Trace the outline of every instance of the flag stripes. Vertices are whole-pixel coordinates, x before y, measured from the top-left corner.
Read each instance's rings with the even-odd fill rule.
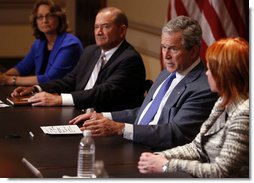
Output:
[[[234,37],[239,36],[247,39],[248,35],[247,36],[246,20],[244,8],[244,0],[169,0],[168,13],[168,18],[169,20],[177,16],[182,15],[189,16],[198,21],[201,26],[203,32],[202,39],[201,57],[204,59],[205,52],[208,46],[209,46],[215,41],[221,38],[230,37]]]

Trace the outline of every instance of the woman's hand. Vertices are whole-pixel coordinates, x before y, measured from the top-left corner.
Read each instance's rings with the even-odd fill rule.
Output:
[[[140,159],[138,163],[138,168],[140,173],[163,173],[163,169],[162,167],[169,161],[163,156],[158,154],[154,154],[149,152],[145,152],[141,154]]]

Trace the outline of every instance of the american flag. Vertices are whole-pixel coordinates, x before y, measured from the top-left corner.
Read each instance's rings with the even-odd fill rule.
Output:
[[[169,0],[168,17],[169,20],[177,16],[182,15],[188,16],[198,21],[201,26],[203,33],[202,38],[203,38],[202,42],[201,55],[202,59],[204,59],[205,52],[208,46],[209,46],[215,41],[221,38],[230,37],[234,37],[239,36],[244,38],[248,40],[248,20],[249,10],[245,8],[249,5],[247,0]]]

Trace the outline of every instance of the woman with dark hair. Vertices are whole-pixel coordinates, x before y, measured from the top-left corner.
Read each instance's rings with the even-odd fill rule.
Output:
[[[170,172],[184,172],[196,177],[209,177],[213,178],[226,177],[249,177],[249,47],[247,42],[240,38],[228,38],[217,41],[209,47],[206,53],[208,82],[212,91],[216,92],[221,96],[215,104],[209,117],[202,125],[199,133],[191,143],[163,151],[154,153],[146,152],[142,153],[138,164],[138,168],[141,173]]]
[[[84,48],[78,38],[68,32],[68,24],[66,16],[65,11],[56,0],[38,0],[35,4],[30,18],[36,40],[34,42],[29,53],[27,54],[25,58],[14,67],[8,70],[4,73],[0,75],[0,85],[31,85],[40,84],[52,80],[56,79],[61,78],[66,74],[72,70],[77,63],[81,54]]]

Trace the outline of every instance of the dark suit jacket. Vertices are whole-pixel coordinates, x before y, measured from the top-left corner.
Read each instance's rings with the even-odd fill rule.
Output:
[[[44,91],[52,93],[71,93],[73,97],[75,106],[81,108],[87,108],[94,107],[96,111],[112,111],[133,108],[141,105],[144,98],[144,85],[146,76],[145,69],[141,56],[139,54],[128,42],[124,41],[112,56],[100,72],[94,87],[91,89],[84,91],[84,89],[99,58],[101,53],[101,49],[97,45],[93,45],[86,47],[76,67],[61,80],[57,80],[40,85]]]
[[[134,124],[134,132],[133,141],[136,142],[145,144],[160,149],[172,148],[176,146],[185,144],[193,139],[199,131],[201,125],[208,117],[214,104],[218,97],[216,93],[211,92],[205,73],[204,64],[201,62],[184,77],[173,90],[164,107],[157,125],[137,125],[140,115],[145,107],[151,99],[156,89],[165,79],[170,73],[166,70],[162,71],[152,86],[147,95],[141,107],[131,110],[117,111],[112,113],[113,120],[120,121]]]

